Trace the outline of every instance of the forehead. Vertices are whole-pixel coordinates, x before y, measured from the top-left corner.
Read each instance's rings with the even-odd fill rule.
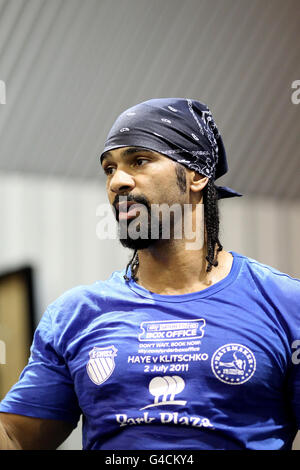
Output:
[[[103,163],[108,158],[112,159],[119,156],[125,158],[133,155],[133,156],[138,153],[143,152],[143,154],[149,154],[149,155],[165,157],[165,156],[159,153],[149,149],[142,147],[130,146],[132,147],[123,147],[104,152],[101,157],[101,163]]]

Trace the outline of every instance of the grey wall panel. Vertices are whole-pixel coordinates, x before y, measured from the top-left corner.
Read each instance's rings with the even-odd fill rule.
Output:
[[[224,139],[228,155],[230,172],[218,181],[249,195],[297,200],[300,196],[299,176],[300,172],[299,138],[300,106],[291,102],[292,82],[300,78],[299,24],[300,12],[298,0],[187,0],[86,0],[1,0],[0,5],[0,79],[5,81],[7,89],[6,105],[0,105],[0,170],[85,179],[103,179],[97,158],[102,148],[107,133],[118,114],[128,107],[147,99],[166,96],[189,97],[203,101],[210,106]]]

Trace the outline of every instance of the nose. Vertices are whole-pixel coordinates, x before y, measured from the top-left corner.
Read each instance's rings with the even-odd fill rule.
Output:
[[[119,169],[120,170],[116,170],[112,177],[110,181],[109,188],[109,190],[115,193],[119,194],[130,191],[135,187],[135,182],[132,176],[124,171]]]

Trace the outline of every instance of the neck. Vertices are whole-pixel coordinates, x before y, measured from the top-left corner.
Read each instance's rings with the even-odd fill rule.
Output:
[[[151,292],[164,295],[172,295],[190,293],[205,289],[227,276],[231,269],[233,258],[231,254],[224,251],[217,252],[217,247],[215,247],[215,257],[217,253],[218,267],[213,266],[209,272],[206,271],[208,264],[206,259],[207,253],[207,234],[204,219],[204,207],[201,199],[200,203],[192,204],[193,211],[187,214],[192,217],[184,222],[191,220],[191,224],[185,222],[184,229],[180,228],[181,234],[181,238],[174,236],[175,230],[172,233],[171,238],[159,240],[147,249],[138,250],[139,264],[136,274],[138,279],[137,283]]]
[[[202,249],[194,250],[185,250],[183,244],[183,240],[162,240],[149,249],[138,251],[139,261],[139,266],[137,272],[138,284],[152,292],[166,295],[191,293],[207,288],[227,275],[231,267],[228,263],[230,257],[232,263],[232,255],[222,250],[218,255],[218,267],[212,267],[211,272],[205,272],[208,265],[206,258],[207,254],[205,243]]]

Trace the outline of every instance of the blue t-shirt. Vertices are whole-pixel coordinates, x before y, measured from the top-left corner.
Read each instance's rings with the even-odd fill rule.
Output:
[[[232,251],[234,259],[230,273],[224,279],[201,291],[182,295],[160,295],[152,293],[133,281],[126,283],[123,276],[125,270],[114,272],[108,280],[70,289],[49,305],[36,330],[28,364],[15,384],[0,404],[0,411],[41,418],[71,421],[75,427],[82,413],[83,419],[83,449],[290,449],[300,422],[300,280]]]

